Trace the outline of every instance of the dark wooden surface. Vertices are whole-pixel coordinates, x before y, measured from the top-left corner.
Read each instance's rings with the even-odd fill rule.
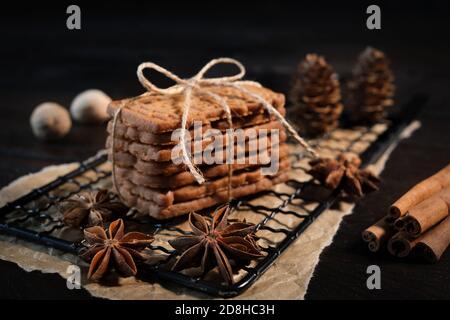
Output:
[[[416,182],[428,176],[450,161],[450,79],[448,31],[448,5],[438,1],[415,3],[405,9],[402,5],[382,4],[383,30],[370,31],[365,28],[365,6],[361,4],[347,7],[334,7],[321,1],[306,5],[265,1],[259,3],[256,10],[254,4],[241,7],[242,13],[237,13],[235,8],[216,9],[212,3],[201,9],[184,6],[177,9],[167,6],[163,8],[120,6],[114,2],[106,6],[82,4],[82,31],[68,31],[65,27],[65,4],[46,7],[11,8],[0,21],[1,48],[0,53],[1,76],[0,123],[0,185],[5,185],[22,175],[37,171],[46,165],[84,160],[104,145],[105,131],[103,126],[81,126],[77,124],[64,140],[54,143],[39,142],[32,135],[28,122],[33,107],[43,101],[56,101],[68,106],[74,95],[87,88],[100,88],[115,98],[137,95],[143,91],[135,76],[136,65],[145,60],[152,60],[184,76],[192,75],[209,59],[219,56],[232,56],[242,61],[248,67],[248,77],[287,94],[296,63],[308,52],[322,53],[340,74],[348,73],[358,53],[367,45],[378,47],[390,55],[397,78],[398,103],[404,102],[416,92],[430,93],[431,99],[420,117],[422,128],[411,138],[401,143],[391,156],[382,175],[382,190],[359,201],[353,214],[345,218],[333,242],[322,254],[307,293],[306,299],[450,298],[450,251],[446,253],[438,265],[427,265],[412,261],[399,261],[384,255],[370,255],[360,240],[360,231],[381,216],[388,205]],[[38,272],[26,273],[11,263],[0,262],[0,297],[19,298],[66,298],[87,297],[87,292],[66,290],[64,282],[54,275],[45,275]],[[382,273],[382,290],[369,291],[366,286],[366,267],[372,264],[380,265]],[[168,83],[155,75],[156,82],[163,85]]]

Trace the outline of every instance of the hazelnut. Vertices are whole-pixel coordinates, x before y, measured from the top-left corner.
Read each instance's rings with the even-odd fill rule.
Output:
[[[43,140],[55,140],[63,137],[70,131],[72,124],[69,112],[63,107],[57,103],[51,102],[44,102],[36,107],[32,113],[30,119],[30,124],[33,132],[36,137]]]
[[[91,89],[82,92],[76,96],[72,102],[70,107],[70,111],[72,118],[78,122],[83,123],[100,123],[104,122],[110,118],[107,112],[107,105],[111,102],[111,98],[102,91],[95,89]]]

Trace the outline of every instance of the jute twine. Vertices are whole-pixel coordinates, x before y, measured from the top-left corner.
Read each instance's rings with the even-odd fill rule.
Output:
[[[212,98],[222,107],[226,114],[227,121],[229,128],[233,128],[231,110],[225,99],[221,96],[208,90],[212,87],[232,87],[237,89],[257,101],[284,126],[291,136],[315,158],[318,158],[318,154],[297,132],[286,120],[279,112],[279,111],[261,96],[245,88],[244,85],[249,86],[261,87],[260,83],[252,81],[246,81],[240,80],[246,75],[245,67],[238,61],[234,59],[225,57],[210,60],[193,78],[183,79],[164,68],[152,62],[145,62],[139,65],[137,71],[137,75],[140,83],[149,91],[131,100],[135,100],[152,92],[170,96],[177,95],[184,95],[184,99],[181,126],[180,139],[183,163],[187,166],[190,172],[199,184],[203,184],[205,180],[201,171],[192,161],[186,143],[186,137],[187,123],[193,94],[203,94]],[[115,170],[116,163],[115,154],[116,126],[123,107],[122,105],[115,113],[113,118],[112,137],[112,178],[114,187],[120,199],[123,201],[123,197],[119,191]],[[231,64],[236,66],[240,70],[236,75],[212,78],[205,78],[205,75],[210,69],[219,64]],[[151,69],[160,73],[173,80],[176,84],[167,88],[161,88],[153,84],[142,72],[146,69]],[[231,200],[232,180],[232,164],[228,163],[228,199]],[[232,143],[233,136],[230,129],[228,132],[228,143]]]

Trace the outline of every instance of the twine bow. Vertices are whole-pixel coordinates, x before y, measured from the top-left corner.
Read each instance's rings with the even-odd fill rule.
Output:
[[[190,172],[199,184],[203,184],[205,180],[200,170],[192,163],[191,158],[187,149],[185,136],[188,117],[191,105],[192,93],[199,93],[204,94],[214,99],[222,107],[226,114],[227,121],[229,128],[232,128],[232,115],[229,105],[223,97],[210,91],[209,87],[213,86],[218,87],[233,87],[259,102],[262,106],[282,124],[294,139],[310,153],[315,158],[319,157],[316,152],[296,131],[279,112],[279,111],[261,96],[243,87],[243,85],[248,85],[257,87],[261,87],[260,83],[252,81],[246,81],[240,80],[246,75],[245,67],[238,61],[234,59],[224,57],[211,60],[192,78],[182,79],[168,70],[152,62],[145,62],[139,65],[137,71],[137,75],[140,82],[148,91],[144,95],[150,92],[156,92],[162,95],[184,95],[183,111],[182,115],[180,139],[183,163],[187,166]],[[204,76],[210,69],[219,64],[231,64],[236,66],[240,70],[237,74],[230,76],[207,78]],[[173,80],[176,84],[167,88],[161,88],[153,84],[142,72],[146,69],[151,69],[160,73]],[[121,196],[117,184],[115,174],[115,134],[117,121],[122,109],[122,107],[115,112],[113,120],[112,139],[112,166],[113,184],[120,198]],[[231,199],[231,188],[232,168],[231,164],[228,164],[228,198]],[[228,139],[228,143],[232,143],[232,134],[230,129]]]

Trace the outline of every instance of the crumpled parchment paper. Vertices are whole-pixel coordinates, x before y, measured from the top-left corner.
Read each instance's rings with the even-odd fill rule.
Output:
[[[323,249],[331,243],[343,217],[351,213],[354,206],[353,204],[340,202],[337,209],[327,210],[303,233],[249,289],[235,299],[303,299],[307,290],[308,285]],[[70,254],[63,254],[57,250],[49,248],[0,234],[0,259],[12,262],[28,272],[38,270],[44,273],[57,273],[64,279],[68,278],[67,268],[73,263],[78,264],[80,259]],[[212,297],[195,291],[172,284],[149,283],[131,277],[121,278],[116,286],[106,286],[96,283],[90,283],[84,277],[81,284],[92,296],[113,299],[207,299]],[[0,206],[21,196],[33,189],[46,183],[76,168],[77,164],[73,163],[47,167],[36,173],[21,177],[2,189],[0,193]],[[377,173],[381,172],[390,154],[400,140],[408,137],[421,126],[419,122],[412,122],[402,133],[399,137],[376,163],[372,165],[372,170]],[[365,145],[354,147],[362,151],[370,145],[370,136]],[[346,137],[350,132],[342,132]]]

